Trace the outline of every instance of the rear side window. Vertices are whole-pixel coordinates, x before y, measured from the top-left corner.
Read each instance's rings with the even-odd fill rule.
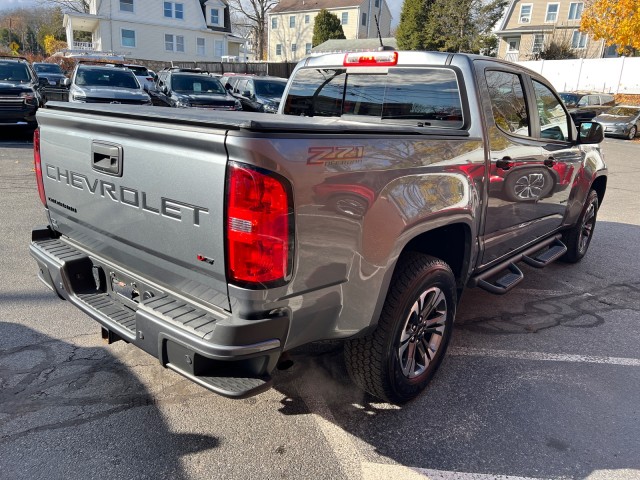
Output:
[[[508,133],[524,136],[531,136],[529,116],[520,76],[512,73],[500,71],[486,71],[486,77],[494,120],[498,127]]]
[[[375,117],[385,120],[416,123],[427,126],[463,128],[463,114],[461,96],[456,74],[451,68],[389,68],[388,73],[348,73],[346,68],[337,69],[303,69],[298,71],[292,82],[283,112],[290,115],[339,117],[343,115],[365,117]]]

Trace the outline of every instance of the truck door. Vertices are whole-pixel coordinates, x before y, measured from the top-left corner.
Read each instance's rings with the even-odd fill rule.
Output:
[[[567,175],[565,161],[571,149],[570,122],[565,110],[553,92],[540,81],[534,80],[517,68],[482,61],[486,68],[477,70],[480,88],[487,88],[484,97],[484,110],[489,141],[489,175],[487,208],[484,225],[482,266],[509,255],[513,251],[548,234],[561,225],[566,208],[566,196],[557,193],[566,185]]]

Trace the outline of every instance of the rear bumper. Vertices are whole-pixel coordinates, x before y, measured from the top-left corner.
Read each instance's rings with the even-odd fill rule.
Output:
[[[99,323],[107,330],[158,358],[162,365],[175,371],[215,393],[232,398],[242,398],[260,393],[271,386],[270,372],[274,369],[281,354],[290,320],[284,316],[246,320],[235,318],[228,313],[209,310],[176,295],[146,286],[145,279],[131,277],[145,292],[154,295],[144,299],[141,293],[139,302],[121,299],[107,279],[113,270],[120,272],[124,270],[87,254],[64,241],[54,237],[48,228],[40,228],[33,231],[30,252],[38,264],[38,277],[61,298],[67,300]]]

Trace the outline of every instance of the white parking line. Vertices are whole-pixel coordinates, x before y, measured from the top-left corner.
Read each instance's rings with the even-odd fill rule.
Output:
[[[401,465],[385,464],[380,464],[365,462],[362,464],[363,480],[377,480],[382,479],[405,480],[540,480],[531,477],[509,476],[458,472],[406,467]]]
[[[640,359],[615,357],[606,357],[550,353],[504,350],[485,349],[461,347],[453,347],[448,350],[448,355],[465,356],[473,356],[503,358],[512,358],[526,360],[543,361],[602,364],[640,367]]]

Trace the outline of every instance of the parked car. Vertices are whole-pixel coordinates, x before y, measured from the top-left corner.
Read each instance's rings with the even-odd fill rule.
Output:
[[[37,62],[32,64],[32,66],[39,78],[46,78],[50,87],[61,87],[63,82],[66,77],[63,72],[60,66],[53,63]]]
[[[152,104],[150,96],[142,90],[140,85],[133,72],[125,68],[100,64],[89,64],[80,62],[77,66],[71,79],[66,79],[65,84],[70,85],[69,94],[69,102],[84,103],[102,103],[148,105]]]
[[[280,101],[288,80],[278,77],[240,77],[230,93],[241,101],[243,110],[270,113],[277,113]]]
[[[599,114],[616,105],[614,96],[609,94],[593,93],[563,92],[558,93],[568,109],[571,116],[576,124],[582,121],[590,121]]]
[[[230,95],[218,79],[211,76],[205,71],[194,69],[184,69],[172,67],[163,70],[158,73],[154,103],[161,102],[170,107],[185,108],[196,108],[216,110],[242,110],[242,106],[239,100]]]
[[[0,56],[0,125],[24,125],[33,127],[37,126],[35,114],[38,108],[43,105],[41,90],[48,83],[46,79],[40,79],[24,57],[10,57]]]
[[[636,106],[618,105],[597,116],[594,120],[602,124],[604,128],[605,135],[610,136],[620,136],[630,140],[634,138],[640,129],[640,106]]]
[[[137,79],[141,86],[146,90],[153,89],[155,85],[155,79],[154,74],[143,65],[124,64],[124,68],[125,67],[134,72]]]

